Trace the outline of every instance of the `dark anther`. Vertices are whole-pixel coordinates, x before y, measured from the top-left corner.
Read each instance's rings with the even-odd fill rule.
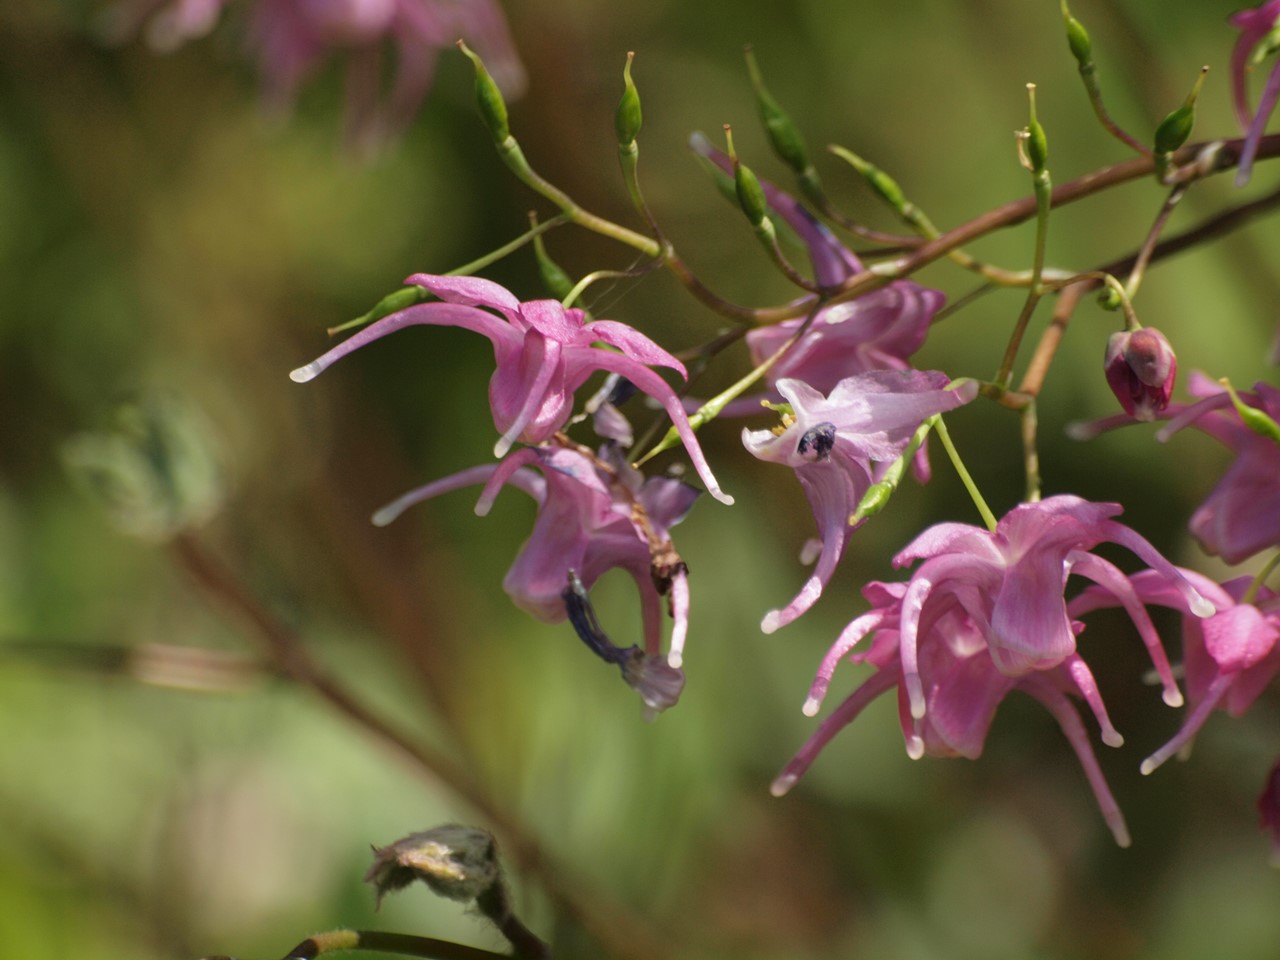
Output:
[[[569,570],[568,575],[568,585],[561,595],[565,603],[567,617],[582,641],[599,657],[609,663],[620,664],[627,660],[628,650],[617,647],[604,632],[599,623],[585,587],[574,570]]]

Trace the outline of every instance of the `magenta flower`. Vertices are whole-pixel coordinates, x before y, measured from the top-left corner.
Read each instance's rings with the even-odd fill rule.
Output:
[[[144,30],[147,43],[158,52],[170,52],[190,40],[202,38],[212,30],[228,0],[123,0],[107,11],[103,26],[107,39],[113,42],[120,42]]]
[[[1117,332],[1109,338],[1104,360],[1105,376],[1113,392],[1126,412],[1137,420],[1150,421],[1167,408],[1176,377],[1177,363],[1173,349],[1163,334],[1153,328],[1146,327],[1131,331]]]
[[[883,692],[897,687],[900,716],[909,756],[980,756],[995,709],[1009,691],[1021,690],[1041,701],[1054,715],[1077,754],[1107,822],[1121,845],[1128,844],[1127,832],[1068,694],[1082,698],[1097,718],[1104,742],[1117,746],[1123,741],[1110,723],[1092,675],[1076,649],[1075,636],[1084,627],[1069,616],[1062,591],[1070,574],[1083,575],[1132,616],[1164,685],[1166,702],[1182,703],[1161,643],[1130,579],[1115,566],[1090,552],[1103,541],[1121,544],[1135,553],[1183,597],[1186,607],[1205,617],[1215,610],[1159,553],[1134,532],[1111,519],[1121,511],[1116,504],[1093,504],[1069,495],[1017,506],[991,531],[951,522],[928,529],[893,559],[897,567],[923,560],[905,584],[872,583],[863,591],[873,609],[848,624],[821,664],[804,708],[807,715],[817,714],[837,664],[844,659],[873,664],[878,670],[828,717],[773,784],[776,795],[790,788],[831,738]],[[867,636],[872,638],[869,649],[853,650]]]
[[[1149,570],[1133,575],[1130,582],[1143,603],[1162,605],[1183,613],[1183,655],[1189,711],[1178,733],[1142,763],[1141,770],[1147,775],[1190,743],[1215,709],[1222,709],[1232,716],[1242,716],[1280,671],[1280,595],[1260,586],[1251,603],[1244,600],[1252,581],[1248,576],[1220,585],[1194,572],[1182,570],[1182,576],[1215,605],[1216,613],[1203,619],[1190,608],[1184,593],[1173,588],[1169,580]],[[1075,615],[1115,603],[1091,588],[1072,601],[1070,611]]]
[[[1247,132],[1240,158],[1236,183],[1241,187],[1248,182],[1260,140],[1280,94],[1280,60],[1273,66],[1256,109],[1251,111],[1249,103],[1247,75],[1254,62],[1254,51],[1275,29],[1280,17],[1280,0],[1271,0],[1255,8],[1240,11],[1230,16],[1230,23],[1241,31],[1233,51],[1231,65],[1234,106],[1241,126]]]
[[[826,656],[805,705],[806,714],[815,716],[839,660],[870,663],[878,669],[828,716],[771,785],[771,793],[782,797],[808,769],[828,742],[885,691],[897,688],[899,718],[909,756],[916,760],[924,756],[979,758],[997,707],[1008,693],[1017,689],[1038,699],[1054,716],[1077,755],[1104,818],[1120,846],[1129,846],[1129,836],[1122,813],[1109,789],[1083,725],[1068,696],[1075,695],[1087,702],[1108,745],[1119,746],[1124,741],[1111,723],[1090,670],[1076,653],[1052,668],[1014,678],[1000,671],[992,661],[983,626],[954,601],[932,611],[924,632],[919,667],[927,705],[923,717],[914,717],[904,683],[900,646],[903,627],[903,600],[909,584],[872,583],[863,592],[874,608],[848,625]],[[868,650],[850,652],[867,634],[873,636]]]
[[[1198,377],[1192,383],[1192,392],[1203,398],[1197,403],[1180,411],[1158,435],[1161,440],[1185,426],[1195,426],[1230,448],[1236,454],[1234,461],[1190,521],[1190,529],[1208,553],[1219,555],[1229,563],[1238,563],[1264,549],[1280,545],[1280,445],[1246,427],[1225,389]],[[1241,402],[1275,421],[1280,419],[1280,390],[1259,382],[1252,393],[1240,393]]]
[[[493,451],[502,458],[517,440],[531,445],[550,440],[570,419],[574,392],[598,370],[618,374],[659,402],[671,417],[697,472],[714,497],[730,505],[734,500],[721,490],[706,461],[676,392],[650,366],[667,366],[686,376],[683,364],[644,335],[624,324],[608,320],[587,321],[582,309],[566,309],[555,300],[521,302],[500,285],[480,278],[415,274],[405,282],[423,287],[444,301],[419,304],[380,319],[310,363],[291,372],[290,377],[297,382],[308,382],[341,358],[367,344],[399,329],[418,324],[462,327],[484,335],[492,342],[497,365],[488,392],[495,425],[502,434]],[[594,346],[599,341],[614,350]]]
[[[922,346],[934,317],[945,301],[943,293],[901,279],[857,299],[828,306],[820,310],[801,339],[764,376],[771,387],[784,378],[799,379],[823,393],[832,391],[840,380],[855,374],[873,370],[907,370],[907,359]],[[771,208],[804,242],[813,267],[814,281],[823,288],[834,288],[864,269],[859,259],[838,240],[833,233],[791,195],[764,179],[760,180]],[[805,322],[803,317],[751,330],[745,337],[753,364],[758,365],[778,351]],[[698,133],[689,140],[693,150],[726,172],[732,172],[732,162]],[[730,411],[739,413],[748,408],[741,404]]]
[[[850,532],[849,519],[874,479],[875,465],[897,460],[924,419],[968,402],[977,394],[974,382],[948,391],[948,377],[938,372],[902,371],[874,371],[842,379],[827,396],[799,380],[783,379],[776,386],[792,409],[780,434],[770,430],[743,430],[743,443],[757,458],[793,467],[813,510],[821,545],[814,573],[787,607],[767,613],[760,628],[767,634],[793,621],[816,603],[842,555]]]
[[[619,567],[633,576],[640,594],[646,656],[657,657],[661,648],[662,597],[667,595],[674,624],[667,660],[672,668],[679,669],[688,625],[689,597],[687,571],[672,547],[668,531],[685,517],[699,492],[681,481],[657,477],[646,479],[606,448],[597,461],[574,449],[544,446],[519,450],[500,463],[471,468],[413,490],[374,514],[374,523],[385,526],[413,504],[468,485],[485,483],[475,511],[485,516],[501,488],[508,483],[528,493],[539,505],[533,531],[504,578],[503,587],[518,606],[547,623],[563,622],[568,614],[564,593],[572,572],[588,590],[605,572]]]

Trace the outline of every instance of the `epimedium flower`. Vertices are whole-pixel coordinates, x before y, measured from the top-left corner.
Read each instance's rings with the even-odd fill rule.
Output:
[[[1150,326],[1117,332],[1109,338],[1104,359],[1104,369],[1107,382],[1123,408],[1130,416],[1143,421],[1151,421],[1168,407],[1176,377],[1177,363],[1173,349],[1163,334]]]
[[[468,485],[485,484],[475,511],[485,516],[503,485],[512,485],[530,495],[539,506],[532,532],[503,580],[503,588],[518,606],[547,624],[570,619],[579,635],[598,656],[621,667],[625,681],[640,692],[650,710],[660,710],[674,703],[684,679],[679,673],[688,626],[689,594],[687,570],[673,546],[668,531],[685,517],[700,491],[672,477],[644,478],[607,445],[597,457],[571,447],[546,445],[519,450],[499,463],[470,468],[411,491],[374,514],[374,523],[385,526],[411,505]],[[586,592],[606,571],[621,567],[634,578],[640,596],[643,627],[643,648],[616,648],[595,623]],[[673,621],[668,655],[661,657],[663,597]],[[576,582],[580,590],[565,589]]]
[[[497,0],[253,0],[248,13],[248,43],[259,64],[267,105],[280,111],[291,106],[302,83],[332,54],[345,55],[347,62],[347,138],[356,145],[370,145],[404,130],[429,90],[439,52],[462,37],[485,57],[492,75],[509,97],[519,96],[525,85],[524,73]],[[119,40],[143,30],[152,48],[167,52],[211,32],[228,0],[121,0],[109,13],[107,35]],[[388,46],[395,49],[394,76],[384,98],[382,78]]]
[[[1199,617],[1211,616],[1216,608],[1141,536],[1112,519],[1121,512],[1119,505],[1090,503],[1074,496],[1061,495],[1013,508],[992,531],[958,523],[943,523],[927,529],[893,559],[899,568],[922,560],[905,583],[873,583],[863,591],[873,608],[849,624],[834,644],[819,669],[804,708],[807,715],[817,714],[839,661],[870,662],[878,670],[831,714],[773,784],[776,795],[790,788],[831,738],[880,694],[895,688],[909,756],[980,756],[995,709],[1007,694],[1018,689],[1041,701],[1055,717],[1076,752],[1104,816],[1121,846],[1129,842],[1124,822],[1098,766],[1070,696],[1084,700],[1098,721],[1104,742],[1117,746],[1123,741],[1110,722],[1091,672],[1076,650],[1076,636],[1084,627],[1069,614],[1063,591],[1072,573],[1093,581],[1099,592],[1130,613],[1163,684],[1166,703],[1180,705],[1182,700],[1164,650],[1130,577],[1091,551],[1103,541],[1125,546],[1182,597],[1185,607]],[[854,649],[870,635],[866,650]]]
[[[1017,689],[1035,698],[1051,712],[1075,752],[1105,820],[1119,845],[1129,846],[1128,828],[1106,781],[1071,696],[1082,698],[1093,712],[1106,745],[1119,746],[1124,741],[1111,723],[1088,665],[1074,653],[1052,668],[1014,677],[1000,671],[991,657],[983,625],[951,597],[930,612],[918,665],[928,708],[922,717],[914,716],[903,678],[901,640],[908,583],[871,583],[863,591],[873,608],[847,626],[824,659],[805,705],[805,714],[816,716],[833,672],[841,660],[872,665],[877,671],[848,696],[821,724],[774,781],[770,791],[777,797],[788,792],[840,730],[855,720],[868,705],[887,691],[897,690],[899,720],[909,757],[980,757],[997,708],[1007,694]],[[867,636],[872,637],[866,649],[852,649]]]
[[[761,627],[768,634],[794,620],[816,603],[842,556],[850,531],[849,518],[874,480],[875,464],[889,464],[900,456],[923,421],[932,415],[956,408],[976,397],[977,385],[971,381],[948,390],[949,379],[942,373],[915,371],[873,371],[840,380],[827,396],[808,384],[795,379],[780,379],[776,386],[791,408],[782,430],[743,430],[743,444],[757,458],[793,467],[813,511],[821,544],[814,572],[788,606],[767,613]]]
[[[1248,424],[1233,403],[1230,393],[1222,386],[1196,376],[1190,388],[1201,400],[1180,410],[1157,435],[1162,440],[1186,426],[1194,426],[1230,448],[1236,456],[1216,486],[1191,517],[1190,528],[1205,550],[1235,564],[1269,547],[1280,546],[1280,442],[1257,432]],[[1280,420],[1280,390],[1260,382],[1251,391],[1237,394],[1247,414],[1252,410],[1273,422]]]
[[[1213,603],[1216,613],[1206,618],[1194,614],[1184,593],[1175,589],[1167,579],[1149,570],[1133,575],[1131,584],[1143,603],[1169,607],[1182,613],[1183,660],[1189,710],[1178,732],[1141,764],[1142,773],[1149,774],[1189,744],[1214,711],[1220,709],[1235,717],[1243,715],[1280,672],[1280,595],[1260,585],[1254,588],[1251,577],[1236,578],[1220,585],[1201,575],[1184,569],[1180,574]],[[1072,600],[1070,607],[1073,616],[1113,603],[1112,599],[1091,588]]]
[[[687,376],[683,363],[629,325],[609,320],[588,321],[581,309],[566,309],[556,300],[519,301],[512,293],[494,282],[474,277],[455,277],[414,274],[405,283],[420,286],[440,298],[440,302],[417,304],[378,320],[290,375],[295,382],[309,382],[338,360],[381,337],[412,325],[457,326],[485,335],[493,345],[496,367],[488,388],[494,422],[501,435],[493,450],[496,457],[504,457],[517,440],[532,445],[551,439],[571,417],[574,392],[597,371],[617,373],[661,404],[672,420],[698,474],[714,497],[729,505],[734,500],[719,488],[675,391],[649,367],[665,366]]]
[[[766,374],[764,379],[773,387],[779,379],[798,379],[823,392],[830,392],[840,380],[853,374],[874,370],[907,370],[907,359],[923,345],[932,321],[945,302],[945,294],[908,280],[898,280],[856,299],[833,304],[820,309],[802,336]],[[763,178],[761,182],[770,207],[803,241],[813,268],[814,281],[822,288],[834,288],[865,269],[859,259],[820,221],[794,197]],[[777,352],[807,321],[803,317],[753,329],[745,337],[752,363],[758,365]],[[691,149],[727,173],[732,171],[732,161],[699,133],[690,138]],[[732,412],[741,412],[746,406],[738,406]]]
[[[1264,55],[1273,51],[1274,35],[1280,19],[1280,0],[1270,0],[1256,7],[1240,11],[1230,16],[1230,23],[1241,31],[1233,50],[1231,65],[1231,75],[1234,105],[1240,124],[1247,134],[1239,162],[1236,185],[1244,186],[1250,178],[1253,162],[1263,133],[1280,95],[1280,59],[1273,65],[1256,108],[1251,110],[1248,93],[1248,74],[1256,61],[1255,50]]]

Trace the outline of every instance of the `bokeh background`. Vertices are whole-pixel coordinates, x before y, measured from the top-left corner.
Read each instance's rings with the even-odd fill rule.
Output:
[[[193,484],[223,493],[197,537],[364,704],[466,769],[510,822],[548,854],[544,868],[510,875],[521,912],[563,955],[916,958],[1274,958],[1280,938],[1280,884],[1252,805],[1278,749],[1276,697],[1267,695],[1244,720],[1211,719],[1190,758],[1142,779],[1137,766],[1181,721],[1142,680],[1145,653],[1123,620],[1094,619],[1082,642],[1128,745],[1100,756],[1135,837],[1131,850],[1115,848],[1065,740],[1036,703],[1014,696],[1001,709],[979,762],[908,761],[887,700],[842,734],[789,797],[773,800],[766,787],[815,724],[799,710],[820,654],[861,607],[858,585],[891,574],[888,557],[930,521],[978,521],[942,459],[930,487],[909,486],[857,538],[818,608],[772,637],[757,630],[763,611],[786,602],[806,575],[796,559],[813,523],[791,472],[750,460],[730,423],[706,429],[704,441],[735,508],[705,500],[676,532],[695,590],[686,693],[678,708],[646,725],[636,699],[568,630],[536,623],[510,605],[499,584],[533,517],[528,498],[510,491],[480,520],[466,491],[416,509],[386,530],[367,524],[373,509],[415,484],[489,459],[488,343],[462,331],[416,328],[369,348],[305,387],[285,375],[326,348],[325,328],[359,314],[413,271],[444,272],[521,233],[536,199],[503,171],[472,108],[468,64],[444,55],[430,101],[402,140],[368,159],[342,149],[340,70],[322,72],[287,119],[263,117],[236,3],[215,35],[168,55],[98,40],[103,3],[8,0],[0,10],[0,942],[4,956],[29,960],[183,960],[217,952],[266,960],[314,931],[344,925],[426,933],[500,950],[499,939],[459,907],[416,889],[389,900],[377,916],[363,877],[371,845],[445,821],[487,822],[456,792],[298,686],[263,671],[252,627],[197,585],[170,544],[124,535],[63,468],[70,438],[111,427],[119,404],[147,397],[217,459],[195,463]],[[1013,148],[1034,80],[1058,183],[1125,156],[1094,122],[1064,44],[1055,0],[807,0],[791,3],[560,0],[507,5],[531,82],[511,120],[534,167],[590,208],[634,226],[613,156],[612,114],[628,49],[645,106],[641,169],[650,205],[699,275],[730,299],[763,305],[792,295],[685,149],[688,132],[733,123],[739,151],[760,173],[784,179],[759,133],[740,49],[752,41],[771,87],[816,147],[838,141],[888,169],[944,228],[1030,190]],[[1185,519],[1224,469],[1226,453],[1198,435],[1160,445],[1141,427],[1079,445],[1063,437],[1066,422],[1112,412],[1099,361],[1117,318],[1088,303],[1079,311],[1040,404],[1045,490],[1124,502],[1128,521],[1178,561],[1220,574],[1185,534]],[[1183,366],[1246,383],[1268,377],[1280,274],[1278,225],[1268,220],[1153,269],[1136,306],[1175,343]],[[1212,64],[1196,135],[1237,136],[1227,85],[1233,1],[1076,0],[1074,10],[1092,31],[1112,114],[1141,137],[1184,96],[1201,63]],[[1054,214],[1050,263],[1087,269],[1133,250],[1164,195],[1143,182]],[[678,350],[707,340],[721,325],[667,276],[594,290],[594,306]],[[937,327],[918,363],[956,375],[993,373],[1022,295],[985,297]],[[997,513],[1014,505],[1021,490],[1015,417],[983,403],[950,418],[954,435]],[[548,244],[570,273],[631,265],[629,252],[590,234],[560,230]],[[622,575],[602,581],[595,599],[618,641],[639,635],[634,591]],[[845,209],[881,227],[893,224],[835,160],[821,160],[827,184]],[[1030,262],[1030,225],[977,244],[975,253],[1015,268]],[[1174,214],[1178,231],[1233,200],[1229,183],[1197,188]],[[528,299],[542,294],[527,251],[486,272]],[[958,296],[973,284],[952,268],[934,267],[920,279]],[[707,394],[742,368],[731,351],[695,387]],[[174,646],[203,658],[176,678]],[[586,920],[561,909],[555,890],[586,906]],[[1275,180],[1264,164],[1249,196]],[[839,675],[835,697],[861,678]]]

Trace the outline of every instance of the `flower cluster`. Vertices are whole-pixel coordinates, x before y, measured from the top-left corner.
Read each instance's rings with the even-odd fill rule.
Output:
[[[248,15],[248,42],[262,77],[265,100],[273,110],[288,109],[302,84],[333,54],[345,57],[348,141],[366,146],[397,135],[408,125],[430,89],[439,52],[462,38],[488,58],[493,75],[509,96],[518,96],[525,84],[524,73],[496,0],[254,0]],[[227,0],[121,0],[112,12],[107,32],[115,37],[129,37],[143,28],[151,47],[166,52],[212,31]],[[395,74],[388,91],[383,92],[382,75],[388,47],[394,49]]]
[[[1107,541],[1129,548],[1198,617],[1211,615],[1215,608],[1141,536],[1113,519],[1121,511],[1119,505],[1091,503],[1069,495],[1015,506],[992,531],[950,522],[929,528],[894,558],[895,567],[922,561],[906,583],[872,583],[863,591],[873,608],[849,624],[824,658],[805,705],[805,713],[816,715],[840,660],[871,663],[877,671],[829,716],[774,783],[775,795],[788,791],[828,741],[878,695],[896,687],[908,755],[979,757],[997,706],[1011,690],[1021,690],[1039,700],[1055,717],[1079,758],[1103,814],[1119,844],[1128,845],[1128,832],[1068,695],[1082,698],[1094,715],[1106,744],[1123,742],[1109,720],[1091,672],[1077,651],[1076,637],[1083,628],[1069,613],[1063,589],[1073,573],[1092,581],[1099,592],[1127,610],[1143,638],[1171,706],[1182,702],[1169,662],[1131,579],[1092,550]],[[854,649],[870,635],[867,649]]]

